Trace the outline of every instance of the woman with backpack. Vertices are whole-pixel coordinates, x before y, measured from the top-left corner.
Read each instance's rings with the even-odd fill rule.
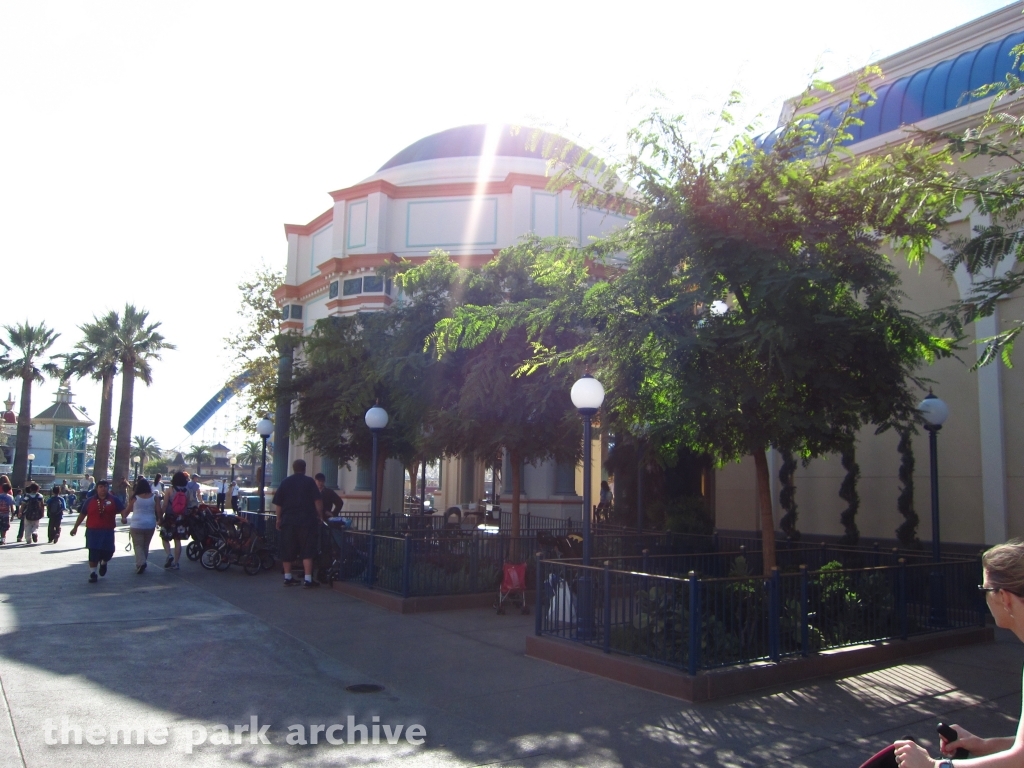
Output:
[[[172,489],[168,495],[161,521],[161,537],[168,545],[168,554],[165,569],[179,570],[181,552],[181,540],[189,536],[185,522],[185,517],[188,511],[188,491],[187,487],[190,479],[188,473],[179,470],[173,476],[171,481]],[[174,545],[174,555],[169,554],[169,544],[173,539]]]
[[[162,506],[159,496],[153,492],[149,480],[140,477],[135,484],[133,494],[128,505],[127,512],[130,516],[130,523],[129,532],[135,556],[136,572],[139,576],[146,570],[150,544],[162,512]]]
[[[6,475],[0,475],[0,545],[6,544],[6,535],[10,526],[10,517],[16,508],[14,498],[11,494],[12,488]]]
[[[25,493],[22,497],[19,510],[25,525],[24,536],[26,544],[38,542],[37,529],[40,521],[44,515],[45,505],[44,497],[39,492],[39,485],[33,481],[26,486]]]

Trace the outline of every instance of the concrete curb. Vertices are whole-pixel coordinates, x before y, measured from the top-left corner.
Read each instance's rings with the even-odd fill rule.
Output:
[[[497,590],[483,593],[456,595],[422,596],[403,598],[397,595],[379,590],[374,590],[362,585],[337,580],[332,586],[335,591],[399,614],[408,614],[468,609],[493,608],[497,599]],[[536,593],[529,590],[526,594],[526,605],[532,609]]]
[[[945,649],[994,641],[994,631],[990,626],[938,633],[902,640],[896,640],[832,650],[804,658],[787,658],[778,663],[763,662],[698,673],[694,677],[673,668],[601,651],[571,641],[532,635],[526,637],[526,655],[690,702],[700,703],[771,687],[788,685],[815,678],[832,676],[860,668],[887,665],[906,658]]]

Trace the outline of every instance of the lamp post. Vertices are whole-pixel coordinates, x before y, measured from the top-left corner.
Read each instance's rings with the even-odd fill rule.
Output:
[[[939,501],[937,450],[937,434],[949,415],[949,409],[945,402],[929,392],[928,396],[922,401],[918,408],[925,421],[925,428],[929,433],[932,534],[932,549],[933,559],[936,564],[941,563]],[[933,572],[932,581],[932,593],[931,622],[936,625],[945,625],[945,612],[944,587],[941,569],[937,567]]]
[[[377,493],[378,483],[378,440],[379,432],[387,425],[389,417],[385,409],[376,404],[365,413],[365,422],[372,435],[372,477],[371,500],[371,532],[376,530],[378,506],[379,501]]]
[[[273,422],[266,416],[257,423],[257,432],[260,436],[262,440],[262,449],[261,472],[259,495],[260,502],[259,507],[260,513],[265,513],[266,458],[267,448],[267,441],[273,432],[274,426]]]
[[[591,518],[592,514],[591,503],[591,454],[592,450],[591,427],[592,418],[597,412],[603,402],[605,394],[604,389],[600,382],[587,373],[576,381],[572,387],[570,395],[573,403],[583,419],[584,430],[583,435],[583,564],[589,567],[591,558]]]
[[[32,481],[32,476],[33,464],[35,457],[35,453],[31,453],[27,456],[29,463],[27,479],[28,481]]]
[[[233,484],[235,477],[235,470],[237,463],[237,457],[232,456],[229,460],[231,471],[231,481]]]

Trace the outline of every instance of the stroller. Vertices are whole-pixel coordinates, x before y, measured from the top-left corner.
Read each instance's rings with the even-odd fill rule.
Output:
[[[503,567],[503,574],[495,607],[498,615],[504,615],[506,605],[519,608],[523,615],[529,615],[530,609],[526,602],[526,563],[514,563],[504,562]]]
[[[191,540],[186,547],[186,555],[190,561],[199,561],[204,551],[216,545],[217,541],[223,536],[217,517],[207,505],[201,505],[194,514],[190,514],[186,519],[186,524]]]
[[[247,575],[254,575],[263,570],[273,567],[274,559],[263,537],[256,534],[251,524],[234,516],[220,515],[214,518],[220,532],[215,536],[214,544],[202,551],[200,561],[202,566],[211,570],[225,570],[233,564],[241,566]]]

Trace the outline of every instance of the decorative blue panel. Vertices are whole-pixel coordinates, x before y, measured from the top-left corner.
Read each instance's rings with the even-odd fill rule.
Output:
[[[329,299],[333,299],[338,297],[339,293],[339,281],[334,281],[330,283],[329,290]]]
[[[359,295],[362,291],[362,278],[346,279],[343,284],[343,296]]]
[[[929,68],[916,73],[910,77],[904,93],[904,99],[900,119],[902,124],[914,123],[922,119],[924,115],[924,96],[928,82],[933,70]]]
[[[996,77],[996,59],[1000,46],[1000,40],[984,46],[979,50],[972,67],[969,83],[969,90],[973,91],[982,86],[993,82]],[[1000,74],[1000,79],[1004,76]]]
[[[902,106],[906,89],[909,84],[909,78],[902,78],[892,84],[884,98],[880,97],[881,109],[879,128],[879,133],[885,133],[900,127]]]
[[[281,320],[288,320],[290,315],[290,305],[284,305],[281,309]]]
[[[947,110],[956,108],[969,102],[969,86],[972,68],[978,51],[971,51],[960,55],[954,61],[949,74],[947,82],[945,103]]]
[[[378,276],[367,276],[363,278],[363,293],[370,293],[383,292],[384,288],[384,281],[382,277]]]
[[[292,319],[301,319],[303,316],[303,305],[291,304],[291,310],[290,314]]]

